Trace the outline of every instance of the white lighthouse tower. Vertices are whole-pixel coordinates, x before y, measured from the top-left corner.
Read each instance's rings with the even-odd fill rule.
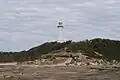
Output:
[[[59,22],[57,27],[58,31],[58,41],[56,41],[60,43],[64,42],[63,37],[63,27],[64,29],[63,24],[62,22]]]

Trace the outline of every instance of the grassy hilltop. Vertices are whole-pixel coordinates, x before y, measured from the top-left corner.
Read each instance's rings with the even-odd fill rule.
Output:
[[[42,54],[43,55],[48,53],[52,53],[60,51],[70,52],[74,54],[79,52],[90,57],[99,58],[109,60],[116,60],[120,61],[120,41],[115,40],[111,40],[107,39],[95,38],[97,39],[88,40],[77,42],[67,41],[63,43],[52,42],[48,42],[36,47],[32,48],[27,51],[15,52],[0,52],[0,62],[8,62],[19,61],[34,60],[40,58]],[[98,56],[101,55],[103,56]],[[100,55],[97,55],[98,54]]]

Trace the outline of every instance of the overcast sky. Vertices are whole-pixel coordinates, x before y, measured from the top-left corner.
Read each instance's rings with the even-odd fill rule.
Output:
[[[79,41],[80,40],[97,38],[99,37],[104,38],[115,39],[120,40],[120,0],[0,0],[0,50],[3,51],[17,51],[26,50],[32,47],[43,43],[47,41],[57,40],[57,31],[56,27],[58,21],[63,21],[64,25],[64,39],[71,40]]]

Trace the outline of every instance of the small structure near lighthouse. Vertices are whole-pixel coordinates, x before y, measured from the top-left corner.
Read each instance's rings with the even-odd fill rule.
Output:
[[[64,42],[63,37],[63,31],[64,27],[62,22],[59,22],[57,27],[58,31],[58,38],[57,42],[61,43]]]

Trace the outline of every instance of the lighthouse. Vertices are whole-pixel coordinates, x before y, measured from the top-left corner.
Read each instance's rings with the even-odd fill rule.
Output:
[[[57,27],[58,31],[58,38],[57,42],[61,43],[64,42],[63,37],[63,31],[64,27],[62,22],[59,22]]]

